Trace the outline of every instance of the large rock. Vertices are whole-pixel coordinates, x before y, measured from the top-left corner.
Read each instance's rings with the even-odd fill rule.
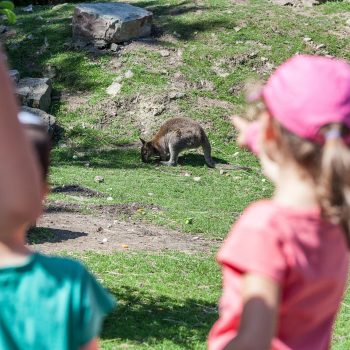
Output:
[[[49,134],[52,135],[57,134],[58,131],[59,133],[59,128],[56,122],[56,121],[55,117],[47,113],[42,110],[36,108],[32,108],[27,106],[22,106],[20,110],[34,114],[40,117],[44,122],[47,126]]]
[[[16,91],[22,105],[40,109],[46,111],[49,109],[51,102],[51,90],[52,92],[51,80],[48,78],[26,78],[19,80]]]
[[[124,42],[134,38],[149,36],[151,33],[152,13],[141,8],[124,3],[87,3],[80,4],[75,8],[72,25],[73,29],[73,40],[83,40],[101,45],[101,41],[107,44]]]

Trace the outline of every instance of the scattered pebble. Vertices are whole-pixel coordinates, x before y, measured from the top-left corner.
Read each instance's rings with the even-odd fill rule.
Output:
[[[22,11],[27,12],[33,12],[33,5],[31,4],[29,5],[28,6],[23,8]]]
[[[312,40],[312,38],[308,37],[306,37],[302,40],[305,42],[311,42]]]
[[[104,178],[101,176],[96,176],[94,179],[95,182],[100,183],[104,182]]]
[[[226,171],[222,169],[220,169],[220,175],[224,175],[227,174],[227,171]]]
[[[123,85],[118,82],[115,82],[111,84],[106,90],[107,94],[111,95],[109,96],[114,96],[118,95],[121,90],[122,86]]]
[[[130,70],[129,70],[125,73],[124,77],[128,79],[133,77],[134,75],[134,73]]]
[[[97,230],[97,232],[102,232],[103,230],[103,228],[102,227],[98,227]]]
[[[191,239],[194,240],[198,240],[200,237],[199,236],[195,236]]]
[[[102,241],[102,243],[105,243],[109,240],[107,238],[103,238]]]
[[[261,180],[264,184],[266,181],[266,179],[264,178]]]
[[[164,57],[169,57],[170,55],[170,51],[166,50],[161,50],[160,53],[161,56]]]
[[[75,160],[79,158],[78,157],[77,155],[73,155],[73,157],[71,157]]]
[[[110,196],[108,197],[107,198],[108,201],[112,201],[113,199],[114,198]]]
[[[265,57],[261,57],[261,61],[263,62],[267,62],[268,60],[269,59]]]
[[[109,228],[109,229],[113,227],[113,225],[112,224],[108,224],[107,228]]]
[[[178,92],[172,91],[174,92],[170,92],[168,95],[169,99],[172,100],[180,99],[186,96],[186,94],[182,92]]]
[[[242,28],[237,26],[235,27],[234,28],[235,32],[239,32]]]
[[[201,177],[193,177],[193,180],[196,182],[200,182],[201,181]]]
[[[316,46],[316,48],[317,50],[321,49],[325,47],[325,44],[320,44]]]
[[[91,163],[87,162],[83,165],[86,167],[90,167],[90,164]]]
[[[120,48],[118,44],[114,43],[112,43],[110,47],[110,50],[114,52],[116,52],[120,50]]]
[[[125,249],[128,249],[130,247],[126,244],[122,244],[121,247]]]

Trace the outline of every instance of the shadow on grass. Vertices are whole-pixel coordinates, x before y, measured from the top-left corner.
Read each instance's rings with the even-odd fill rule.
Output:
[[[77,149],[67,147],[53,150],[52,155],[52,165],[57,166],[61,165],[89,167],[120,169],[124,169],[147,168],[151,166],[141,162],[139,149],[133,148],[116,147],[116,148],[101,150],[92,148],[83,150],[82,149],[78,149],[81,155],[77,159],[75,156]]]
[[[68,230],[61,229],[57,229],[41,227],[34,227],[29,230],[27,235],[28,243],[31,244],[39,244],[48,242],[51,243],[55,243],[75,239],[83,236],[87,236],[87,234],[83,232],[76,232]]]
[[[217,311],[216,304],[190,298],[183,301],[176,300],[166,296],[156,296],[141,289],[132,288],[125,286],[120,287],[122,288],[112,291],[118,302],[118,307],[106,320],[101,338],[106,340],[116,339],[122,341],[129,341],[141,343],[146,343],[149,345],[158,344],[163,340],[167,340],[179,345],[184,349],[192,349],[197,342],[205,343],[209,330],[214,322],[217,318]]]

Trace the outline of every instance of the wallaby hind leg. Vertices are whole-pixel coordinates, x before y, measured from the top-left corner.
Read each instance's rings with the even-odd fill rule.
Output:
[[[203,139],[202,146],[203,151],[206,164],[209,166],[207,167],[215,168],[215,163],[211,156],[211,146],[209,141],[205,133],[203,133],[202,138]]]
[[[161,164],[169,166],[175,166],[177,165],[178,155],[179,153],[174,144],[170,143],[169,145],[169,149],[170,157],[169,161],[162,161]]]

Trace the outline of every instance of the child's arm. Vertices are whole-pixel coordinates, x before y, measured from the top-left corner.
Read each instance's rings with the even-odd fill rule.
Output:
[[[271,279],[258,274],[248,273],[243,279],[243,284],[242,297],[244,305],[239,328],[237,336],[226,346],[224,350],[269,350],[271,347],[271,342],[275,332],[279,301],[280,288],[278,283]]]
[[[6,65],[4,64],[1,51],[0,52],[0,199],[0,231],[5,232],[13,227],[13,225],[19,225],[28,222],[34,221],[39,214],[41,209],[41,197],[40,178],[35,158],[28,141],[26,140],[17,118],[17,107],[11,81],[8,74]]]
[[[99,344],[98,338],[95,338],[92,340],[87,344],[81,347],[80,346],[80,350],[97,350],[99,349],[99,345],[98,342]]]

